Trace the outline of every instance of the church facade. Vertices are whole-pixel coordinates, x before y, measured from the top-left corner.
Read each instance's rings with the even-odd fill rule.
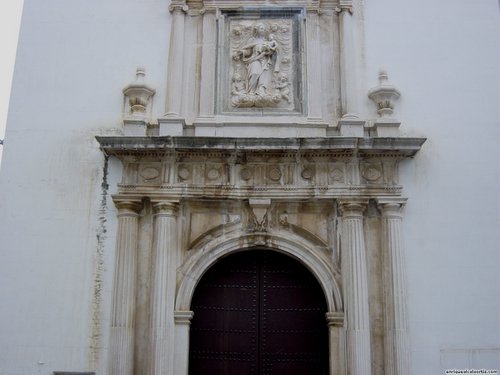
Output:
[[[109,1],[105,5],[51,0],[44,5],[26,0],[1,174],[2,222],[2,328],[0,373],[157,375],[292,374],[366,375],[436,373],[464,369],[500,370],[500,334],[497,329],[500,309],[498,217],[498,88],[492,83],[498,76],[497,4],[433,4],[428,12],[423,4],[402,5],[390,0],[375,5],[356,0],[191,0]],[[474,20],[463,29],[454,24],[465,17]]]

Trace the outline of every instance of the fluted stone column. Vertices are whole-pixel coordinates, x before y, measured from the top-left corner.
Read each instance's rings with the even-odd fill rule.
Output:
[[[169,56],[168,61],[167,88],[166,116],[173,117],[179,117],[181,114],[182,92],[184,57],[184,33],[185,13],[188,9],[187,5],[183,2],[176,1],[172,1],[169,9],[172,14],[172,20],[170,36]]]
[[[405,263],[405,258],[401,226],[402,226],[402,210],[406,200],[393,201],[380,199],[378,203],[383,216],[383,232],[384,236],[383,243],[384,300],[385,320],[385,375],[404,375],[409,373],[408,323],[407,316],[406,280]]]
[[[371,374],[371,358],[368,289],[367,260],[363,224],[363,213],[366,207],[366,202],[353,200],[339,202],[342,215],[341,248],[343,253],[342,270],[344,288],[347,337],[348,374],[353,375],[364,375]]]
[[[174,311],[176,280],[176,270],[178,262],[178,241],[177,224],[178,204],[174,202],[161,201],[153,202],[154,218],[153,250],[154,254],[153,263],[154,269],[152,291],[151,322],[151,353],[152,357],[151,364],[151,375],[174,375]]]
[[[175,344],[174,367],[174,375],[188,375],[189,355],[189,332],[190,326],[194,313],[191,311],[175,311],[174,315],[175,325]]]
[[[330,351],[330,375],[346,375],[344,363],[345,353],[345,339],[344,318],[344,314],[341,312],[328,312],[326,315],[327,322],[329,329]]]
[[[109,358],[108,370],[110,375],[133,375],[134,367],[134,334],[135,300],[138,234],[138,219],[141,206],[140,202],[121,200],[115,200],[115,204],[118,210],[118,228],[117,232],[115,264],[111,324]]]

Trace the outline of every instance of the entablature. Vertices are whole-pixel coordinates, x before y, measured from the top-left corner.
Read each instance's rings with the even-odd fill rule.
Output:
[[[119,158],[123,164],[122,182],[118,186],[120,193],[152,197],[193,198],[234,199],[267,198],[278,200],[321,199],[358,196],[369,197],[400,196],[402,188],[399,184],[398,169],[400,160],[414,156],[426,139],[420,138],[351,138],[343,137],[321,138],[274,138],[168,137],[96,137],[104,153]]]

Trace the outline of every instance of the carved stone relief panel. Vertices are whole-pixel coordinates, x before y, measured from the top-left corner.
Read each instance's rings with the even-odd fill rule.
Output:
[[[368,185],[398,185],[398,157],[388,157],[381,159],[368,159],[361,162],[361,171],[362,182]]]
[[[339,162],[334,162],[329,164],[328,173],[328,183],[333,185],[336,184],[345,184],[346,182],[346,172],[345,163]]]
[[[382,164],[380,161],[376,161],[363,161],[361,164],[361,175],[365,183],[370,184],[379,184],[383,182],[383,173]]]
[[[219,43],[221,44],[219,59],[220,86],[219,107],[221,113],[253,114],[260,113],[264,114],[297,113],[301,112],[303,78],[301,73],[303,61],[300,47],[302,43],[299,20],[300,10],[287,9],[276,11],[223,11],[222,24]]]
[[[139,168],[139,174],[140,182],[144,184],[152,184],[156,185],[160,183],[161,179],[161,162],[156,162],[154,163],[149,163],[141,164]]]

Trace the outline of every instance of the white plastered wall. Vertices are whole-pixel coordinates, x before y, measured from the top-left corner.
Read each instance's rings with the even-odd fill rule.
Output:
[[[166,66],[170,24],[168,2],[161,0],[113,0],[103,1],[25,0],[0,181],[0,323],[0,375],[50,374],[54,371],[91,371],[105,375],[116,227],[116,211],[108,194],[104,213],[102,209],[103,156],[93,136],[100,134],[113,134],[121,127],[122,89],[134,79],[137,66],[145,67],[148,82],[156,82],[155,117],[163,115],[165,98]],[[121,164],[110,158],[107,177],[108,193],[113,193],[121,173]]]
[[[411,361],[412,374],[440,374],[449,369],[483,368],[500,370],[500,329],[499,226],[499,81],[498,36],[499,6],[496,1],[432,0],[417,1],[382,0],[365,2],[366,67],[368,86],[375,85],[379,67],[386,68],[392,83],[400,89],[402,96],[396,104],[396,115],[402,122],[400,130],[408,136],[424,136],[428,139],[414,160],[405,161],[401,168],[401,182],[409,199],[404,222],[407,255]]]

